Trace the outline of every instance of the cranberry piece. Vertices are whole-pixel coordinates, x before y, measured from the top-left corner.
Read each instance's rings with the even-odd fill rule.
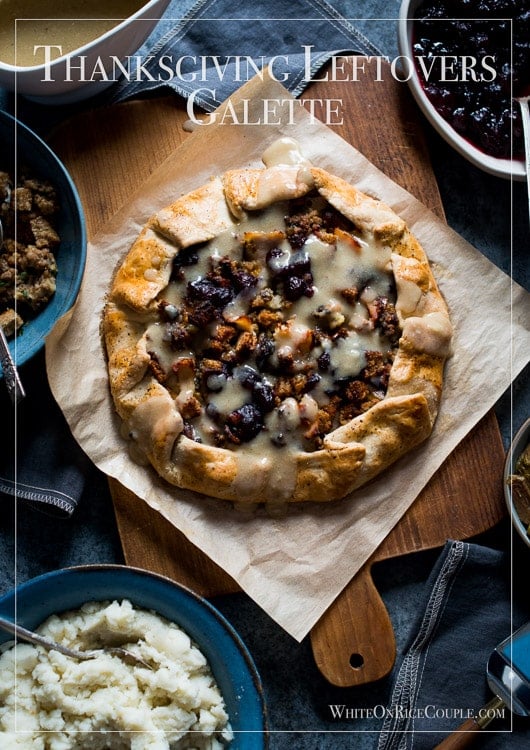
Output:
[[[287,300],[291,301],[295,301],[301,298],[304,294],[306,290],[306,286],[303,280],[297,276],[292,276],[287,278],[284,282],[284,294]]]
[[[249,289],[256,286],[258,280],[257,277],[250,273],[241,270],[236,272],[232,275],[232,279],[234,287],[237,292],[242,291],[244,289]]]
[[[251,390],[255,385],[261,378],[260,374],[253,368],[249,365],[244,365],[238,369],[235,374],[236,374],[237,378],[243,387]]]
[[[188,438],[193,441],[198,443],[202,443],[202,439],[200,435],[196,429],[190,422],[184,421],[183,426],[183,434]]]
[[[289,254],[280,248],[273,248],[267,252],[266,261],[268,267],[273,275],[283,274],[287,270],[289,259]]]
[[[225,432],[228,438],[236,443],[247,442],[251,441],[263,429],[263,418],[261,412],[253,403],[243,405],[233,411],[226,417],[225,428]]]
[[[222,417],[217,407],[213,403],[209,402],[206,406],[206,413],[210,419],[216,423],[216,424],[220,424],[222,420]]]
[[[270,338],[263,334],[260,334],[255,354],[256,363],[260,370],[264,371],[271,356],[274,352],[275,348],[274,341]]]
[[[312,297],[314,293],[313,282],[313,278],[311,274],[307,274],[302,278],[295,276],[289,276],[284,283],[284,294],[287,300],[291,301],[295,301],[299,299],[303,296]]]
[[[298,251],[292,256],[286,271],[286,278],[284,282],[284,293],[286,298],[291,301],[295,301],[303,296],[313,296],[313,277],[311,271],[311,262],[308,253],[304,251]]]
[[[254,384],[252,391],[253,399],[262,414],[268,413],[274,409],[275,404],[273,388],[269,383],[261,381]]]
[[[311,391],[317,386],[321,379],[321,376],[316,373],[311,373],[307,378],[303,390],[306,393]]]
[[[203,301],[208,302],[215,307],[219,308],[223,308],[233,299],[234,293],[230,286],[223,286],[213,280],[206,278],[200,278],[188,283],[187,288],[187,295],[190,300],[195,301]]]
[[[325,372],[329,369],[331,362],[331,358],[329,352],[323,352],[317,359],[318,368],[321,372]]]
[[[180,249],[173,259],[172,267],[171,280],[182,277],[182,268],[188,266],[194,265],[198,263],[199,259],[198,251],[196,246],[191,246],[189,247]]]
[[[450,121],[455,130],[464,135],[468,128],[468,115],[464,107],[457,107],[452,113]]]
[[[254,368],[249,365],[243,365],[234,373],[237,378],[243,387],[251,391],[253,400],[262,413],[269,413],[274,407],[274,394],[272,386],[268,383],[263,381],[262,376]]]
[[[209,301],[206,300],[197,302],[193,309],[189,311],[189,322],[198,329],[203,328],[218,317],[218,313],[217,308]]]
[[[440,114],[445,118],[449,117],[455,105],[455,97],[449,89],[440,87],[436,85],[432,84],[424,88],[427,94],[427,95]]]
[[[310,258],[307,252],[303,251],[297,251],[291,258],[288,265],[288,271],[290,275],[295,275],[301,277],[311,272],[311,265]]]

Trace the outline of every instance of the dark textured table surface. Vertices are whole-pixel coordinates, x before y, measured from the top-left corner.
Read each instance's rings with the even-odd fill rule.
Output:
[[[313,660],[309,639],[297,644],[242,593],[221,598],[214,601],[240,633],[253,655],[263,680],[272,732],[271,747],[307,749],[345,747],[376,748],[381,722],[377,717],[360,718],[354,722],[336,724],[331,719],[329,705],[340,703],[358,707],[386,705],[392,688],[392,675],[376,684],[362,688],[340,689],[331,687],[319,674]],[[0,595],[16,584],[47,571],[71,565],[106,562],[124,562],[105,478],[96,474],[73,517],[67,521],[58,520],[3,497],[4,506],[0,517]],[[433,163],[449,225],[522,286],[530,290],[529,267],[528,211],[524,183],[513,184],[483,173],[452,151],[425,123]],[[404,647],[422,595],[423,585],[440,550],[432,550],[378,565],[374,573],[396,631],[398,651]],[[347,1],[331,3],[345,16],[357,19],[355,23],[389,57],[397,56],[396,35],[399,2],[378,0]],[[530,413],[530,386],[527,368],[496,406],[504,447],[508,446],[512,434]],[[528,551],[518,540],[511,537],[509,521],[505,521],[475,542],[512,551],[518,567],[529,563]],[[510,735],[503,738],[486,737],[483,741],[483,748],[511,747]],[[175,12],[183,12],[192,3],[174,2]],[[32,364],[36,370],[44,364],[40,354]],[[12,105],[10,97],[4,97],[0,102],[5,108]]]

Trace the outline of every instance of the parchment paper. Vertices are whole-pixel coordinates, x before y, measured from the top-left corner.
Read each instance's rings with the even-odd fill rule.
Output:
[[[45,344],[49,383],[78,443],[101,470],[119,481],[162,514],[239,583],[242,589],[294,638],[301,640],[394,526],[453,449],[496,402],[530,358],[530,296],[402,188],[395,184],[328,128],[309,116],[278,82],[257,79],[247,84],[229,101],[230,111],[247,107],[249,122],[263,116],[263,99],[284,100],[281,118],[276,111],[272,125],[235,124],[230,116],[223,123],[201,126],[164,162],[89,245],[85,276],[76,307],[55,328]],[[372,483],[341,502],[325,506],[307,505],[290,508],[284,517],[240,513],[229,504],[170,487],[157,478],[151,469],[137,465],[129,458],[110,397],[99,327],[102,307],[115,268],[150,215],[227,168],[261,165],[261,156],[266,146],[282,135],[294,136],[311,162],[354,183],[358,188],[387,202],[406,221],[426,249],[455,326],[454,354],[447,364],[443,404],[432,436],[423,446],[406,456]]]

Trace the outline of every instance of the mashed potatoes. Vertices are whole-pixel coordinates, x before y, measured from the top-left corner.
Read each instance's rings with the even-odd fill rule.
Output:
[[[179,627],[152,612],[136,609],[128,600],[119,602],[87,603],[77,611],[50,617],[38,631],[58,642],[83,649],[109,645],[122,645],[141,656],[153,669],[128,665],[118,657],[102,653],[93,660],[79,661],[42,648],[20,643],[0,655],[0,747],[4,750],[67,750],[80,748],[94,750],[168,750],[181,749],[214,750],[225,747],[232,735],[223,699],[204,656]]]

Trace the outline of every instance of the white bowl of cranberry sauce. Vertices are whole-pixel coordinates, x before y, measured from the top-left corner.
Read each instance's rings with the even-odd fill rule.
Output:
[[[530,93],[530,0],[404,0],[401,6],[398,30],[399,53],[408,61],[406,76],[416,102],[437,132],[465,158],[481,169],[496,176],[521,180],[526,179],[520,109],[515,97]]]

